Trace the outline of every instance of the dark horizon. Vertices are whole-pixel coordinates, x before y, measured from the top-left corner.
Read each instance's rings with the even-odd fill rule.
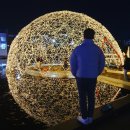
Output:
[[[124,3],[123,3],[119,1],[118,2],[112,1],[95,1],[82,0],[78,1],[72,0],[69,1],[65,0],[48,0],[40,1],[32,0],[14,1],[16,0],[9,1],[5,0],[1,2],[0,15],[1,15],[0,26],[0,30],[7,30],[11,34],[16,34],[24,27],[32,21],[41,16],[47,13],[48,13],[56,11],[66,10],[83,13],[91,17],[99,22],[106,27],[116,40],[126,40],[130,39],[130,24],[129,5],[129,1],[125,0]]]

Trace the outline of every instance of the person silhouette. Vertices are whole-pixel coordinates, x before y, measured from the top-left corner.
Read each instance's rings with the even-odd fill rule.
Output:
[[[127,81],[129,81],[128,72],[130,69],[130,46],[127,46],[127,49],[125,53],[124,51],[124,58],[125,56],[124,65],[124,79]]]
[[[104,68],[105,64],[105,57],[101,49],[95,44],[93,40],[95,35],[95,31],[93,29],[89,28],[88,28],[84,30],[84,39],[81,45],[77,46],[72,52],[71,56],[70,57],[70,68],[73,75],[75,76],[77,84],[79,97],[79,104],[80,108],[81,116],[78,116],[77,119],[79,122],[85,125],[87,125],[93,122],[93,117],[95,105],[95,90],[97,81],[97,77],[101,74]]]

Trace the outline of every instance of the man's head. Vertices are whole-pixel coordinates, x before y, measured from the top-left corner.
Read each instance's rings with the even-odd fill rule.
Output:
[[[94,39],[95,31],[93,29],[89,28],[88,28],[84,30],[84,39]]]

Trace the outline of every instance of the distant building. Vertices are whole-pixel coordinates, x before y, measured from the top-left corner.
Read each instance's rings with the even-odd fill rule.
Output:
[[[5,33],[0,33],[0,57],[6,57],[7,55],[7,34]]]
[[[4,32],[0,32],[0,59],[6,59],[7,57],[10,45],[15,36],[16,35],[12,35]]]
[[[15,35],[8,34],[7,32],[1,31],[0,32],[0,78],[5,78],[6,77],[5,73],[6,69],[7,59],[8,52],[13,39],[15,38]]]

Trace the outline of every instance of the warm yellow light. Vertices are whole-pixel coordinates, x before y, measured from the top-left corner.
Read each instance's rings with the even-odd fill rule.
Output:
[[[42,57],[42,64],[47,67],[42,68],[44,72],[53,71],[58,71],[60,66],[60,70],[67,71],[63,69],[64,65],[65,59],[69,62],[69,58],[71,53],[74,48],[80,44],[83,38],[83,33],[84,29],[88,27],[92,28],[96,31],[95,42],[103,51],[106,57],[106,66],[110,67],[113,66],[119,66],[123,63],[123,59],[121,51],[117,43],[113,37],[107,29],[101,24],[95,20],[84,14],[68,11],[59,11],[46,14],[40,17],[33,21],[21,30],[17,36],[13,41],[10,48],[8,57],[6,73],[7,75],[10,90],[16,102],[30,115],[36,119],[48,124],[49,125],[54,125],[76,117],[79,113],[78,108],[78,96],[76,84],[75,79],[71,78],[58,78],[57,73],[53,73],[52,77],[45,77],[37,71],[41,71],[41,63],[36,61],[40,57]],[[114,94],[116,93],[118,89],[111,86],[111,85],[100,82],[98,82],[97,94],[96,101],[96,107],[110,101]],[[26,69],[30,66],[38,72],[33,74],[38,76],[32,76],[26,73]],[[36,65],[36,68],[33,66]],[[68,64],[66,68],[67,70]]]

